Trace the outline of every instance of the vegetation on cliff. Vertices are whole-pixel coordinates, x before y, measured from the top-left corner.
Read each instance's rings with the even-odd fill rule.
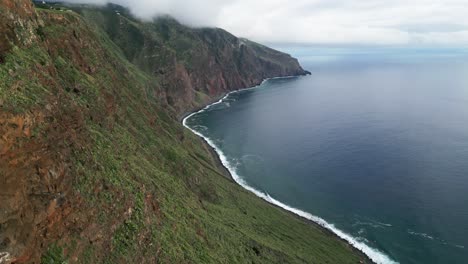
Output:
[[[181,114],[205,103],[229,90],[253,85],[268,77],[306,73],[292,57],[235,37],[219,29],[189,29],[168,18],[146,23],[134,19],[124,10],[116,6],[51,8],[47,5],[35,6],[28,0],[1,0],[0,5],[0,227],[0,262],[31,263],[333,263],[358,263],[361,257],[349,246],[323,230],[264,202],[235,184],[220,172],[217,162],[202,141],[183,127],[178,120]]]

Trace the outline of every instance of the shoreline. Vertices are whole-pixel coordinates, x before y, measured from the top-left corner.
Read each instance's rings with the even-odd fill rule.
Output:
[[[190,112],[183,114],[179,120],[185,128],[189,129],[193,133],[203,139],[204,144],[206,144],[210,152],[214,157],[217,162],[223,168],[223,174],[228,174],[229,179],[268,203],[287,212],[300,219],[319,228],[329,234],[344,242],[348,245],[359,255],[363,257],[364,263],[385,264],[394,264],[398,263],[392,260],[388,256],[376,249],[370,247],[363,243],[358,241],[350,235],[334,227],[334,225],[327,222],[323,219],[319,217],[292,207],[285,204],[273,198],[266,193],[257,190],[248,185],[235,171],[227,160],[224,154],[209,138],[189,127],[185,122],[191,117],[205,111],[214,105],[222,103],[230,94],[258,88],[266,82],[273,79],[280,79],[299,78],[304,76],[290,76],[269,78],[264,80],[259,84],[255,86],[247,88],[235,90],[227,93],[223,96],[220,96],[205,106]]]
[[[266,82],[270,80],[279,79],[286,79],[297,78],[309,76],[312,74],[310,72],[306,71],[306,73],[302,75],[291,75],[287,76],[279,77],[266,78],[262,81],[250,87],[244,88],[236,89],[215,97],[215,98],[209,100],[204,106],[196,107],[190,110],[188,110],[177,116],[178,121],[182,123],[183,125],[184,120],[202,111],[207,109],[213,105],[220,103],[231,94],[254,89],[258,88]]]

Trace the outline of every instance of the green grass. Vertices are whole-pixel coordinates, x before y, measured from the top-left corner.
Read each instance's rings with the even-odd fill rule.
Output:
[[[41,83],[40,79],[50,80],[51,76],[46,72],[41,71],[50,64],[50,60],[44,50],[37,47],[33,47],[29,49],[22,49],[15,46],[5,58],[5,62],[0,69],[0,96],[0,100],[4,103],[4,107],[10,111],[17,113],[21,113],[30,107],[44,104],[43,98],[51,92],[51,88],[46,86]]]
[[[66,264],[68,263],[65,258],[63,252],[63,248],[60,247],[55,244],[51,244],[53,245],[50,245],[47,251],[42,257],[41,259],[41,263],[44,264]]]
[[[122,36],[121,28],[104,30],[101,24],[115,21],[113,12],[96,9],[78,10],[81,15],[73,12],[63,12],[44,8],[37,11],[45,23],[38,32],[38,41],[31,47],[15,47],[0,66],[0,97],[8,112],[13,114],[43,111],[45,105],[59,102],[61,111],[49,113],[54,118],[45,120],[34,134],[54,146],[60,146],[43,132],[57,124],[64,125],[72,116],[72,136],[62,139],[69,150],[67,158],[72,178],[72,190],[84,201],[76,213],[87,220],[81,230],[66,230],[66,237],[57,238],[43,254],[42,263],[65,263],[76,254],[78,263],[130,263],[135,262],[182,263],[359,263],[359,257],[344,243],[323,230],[261,200],[226,178],[218,171],[216,162],[200,139],[182,126],[177,119],[177,111],[158,97],[166,89],[160,79],[148,70],[165,64],[173,52],[181,60],[191,61],[192,53],[197,52],[199,40],[191,30],[169,20],[161,24],[143,24],[129,19],[124,27],[130,35]],[[152,34],[151,43],[157,43],[161,49],[146,49],[143,54],[129,59],[141,48],[139,40],[126,50],[122,49],[136,36]],[[88,226],[97,226],[103,237],[93,244],[82,234]],[[206,102],[210,98],[202,92],[195,92],[196,105]],[[51,14],[64,16],[62,22],[49,18]],[[161,55],[161,61],[144,57],[157,54]],[[104,32],[116,32],[114,37]],[[107,26],[118,27],[119,23]]]

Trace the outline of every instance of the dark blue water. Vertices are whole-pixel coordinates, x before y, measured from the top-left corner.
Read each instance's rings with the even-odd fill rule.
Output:
[[[238,175],[249,185],[286,204],[322,218],[336,227],[400,263],[468,263],[468,52],[460,49],[340,49],[295,48],[286,50],[297,56],[305,67],[313,72],[312,76],[288,79],[271,80],[256,89],[231,94],[223,102],[189,118],[186,124],[211,139],[224,154]]]

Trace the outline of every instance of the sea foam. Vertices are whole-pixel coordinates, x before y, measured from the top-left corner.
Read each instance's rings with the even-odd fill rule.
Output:
[[[260,87],[269,80],[274,79],[278,79],[297,78],[297,76],[289,76],[285,77],[280,77],[265,79],[260,85],[230,92],[218,101],[209,105],[204,108],[185,117],[182,122],[183,126],[191,131],[198,136],[204,139],[217,153],[224,167],[227,168],[235,182],[247,190],[253,193],[257,196],[272,204],[282,208],[306,219],[314,222],[332,232],[366,255],[373,261],[378,264],[395,264],[399,263],[392,260],[392,259],[380,251],[369,246],[341,230],[337,228],[332,224],[328,223],[324,219],[288,205],[275,199],[269,195],[250,186],[246,183],[244,179],[237,174],[236,167],[230,163],[222,150],[215,144],[213,140],[187,125],[187,120],[196,115],[204,112],[213,106],[222,103],[231,94],[254,89]]]

